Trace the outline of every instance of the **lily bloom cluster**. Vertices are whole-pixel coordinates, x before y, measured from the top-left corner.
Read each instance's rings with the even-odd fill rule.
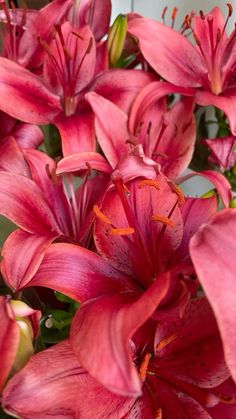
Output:
[[[0,77],[0,214],[11,222],[11,232],[4,241],[1,253],[0,304],[0,401],[3,414],[26,419],[89,419],[111,419],[236,418],[236,348],[235,327],[236,309],[235,246],[236,219],[234,191],[236,183],[236,124],[235,29],[228,37],[227,26],[234,13],[231,5],[227,4],[227,18],[217,7],[208,13],[190,11],[179,30],[174,28],[177,9],[172,12],[172,28],[165,24],[166,7],[162,23],[135,14],[119,15],[110,26],[111,0],[54,0],[40,10],[18,8],[0,0],[1,42]],[[181,183],[196,175],[204,177],[214,186],[204,195],[185,196]]]

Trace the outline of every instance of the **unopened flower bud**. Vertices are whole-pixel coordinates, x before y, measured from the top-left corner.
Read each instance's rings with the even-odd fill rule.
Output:
[[[111,67],[115,67],[122,53],[127,32],[127,17],[121,14],[119,15],[118,15],[110,29],[108,35],[108,44],[109,60]]]

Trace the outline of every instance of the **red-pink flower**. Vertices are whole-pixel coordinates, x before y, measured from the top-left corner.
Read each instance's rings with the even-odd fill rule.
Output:
[[[96,42],[89,26],[84,26],[78,29],[69,22],[65,22],[61,25],[56,25],[54,37],[49,44],[44,39],[40,39],[41,47],[45,53],[43,71],[43,77],[39,77],[28,70],[13,62],[4,58],[0,58],[0,82],[1,88],[0,109],[12,116],[23,121],[38,124],[54,123],[59,129],[62,139],[63,154],[69,154],[75,152],[95,151],[94,121],[94,116],[90,106],[84,96],[88,91],[95,91],[116,104],[128,113],[130,106],[140,89],[153,80],[153,75],[137,70],[119,70],[107,71],[100,74],[100,65],[96,65],[97,60],[96,53]]]
[[[93,179],[85,178],[76,192],[73,186],[71,175],[63,180],[55,175],[56,166],[54,161],[45,154],[36,150],[25,150],[23,155],[22,151],[17,148],[13,138],[9,138],[5,145],[5,153],[0,160],[0,165],[6,170],[0,173],[1,182],[0,193],[1,198],[0,213],[8,218],[19,227],[9,236],[4,244],[2,251],[3,260],[1,266],[1,270],[8,285],[15,290],[23,287],[29,281],[36,271],[43,257],[45,250],[52,242],[60,237],[64,241],[87,245],[90,238],[92,221],[94,217],[92,210],[94,204],[98,202],[107,182],[104,176],[98,176]],[[9,154],[13,151],[18,153],[13,157]]]
[[[131,34],[137,37],[141,51],[147,61],[155,70],[159,74],[166,80],[179,86],[194,88],[196,102],[201,105],[213,105],[223,110],[229,119],[232,133],[236,133],[235,105],[236,101],[235,96],[235,81],[233,69],[235,65],[235,30],[228,38],[226,34],[226,28],[228,20],[232,14],[232,6],[228,4],[229,13],[226,21],[218,7],[215,7],[211,12],[206,15],[201,11],[200,16],[194,15],[192,25],[190,16],[186,17],[184,28],[192,30],[196,43],[196,47],[183,35],[159,22],[143,18],[133,19],[129,22],[129,30]]]
[[[163,175],[159,175],[156,180],[138,179],[128,182],[126,186],[120,181],[113,179],[117,189],[109,190],[99,208],[94,208],[97,218],[95,229],[95,243],[103,258],[86,249],[67,244],[53,244],[48,248],[36,274],[26,285],[27,287],[39,285],[55,289],[83,303],[74,319],[71,332],[71,343],[81,365],[95,378],[109,389],[120,394],[139,394],[141,386],[139,377],[133,365],[128,345],[129,339],[141,325],[153,315],[159,303],[161,289],[163,299],[162,308],[170,309],[174,303],[179,304],[178,313],[183,313],[190,295],[195,295],[197,287],[196,276],[189,257],[188,246],[189,240],[201,223],[206,222],[216,210],[215,196],[209,199],[189,199],[180,209],[179,205],[183,198],[179,190],[168,182]]]
[[[158,322],[152,320],[146,323],[132,338],[130,345],[132,360],[141,384],[140,394],[134,395],[121,395],[111,392],[100,384],[81,367],[71,348],[70,344],[66,341],[52,347],[32,357],[28,365],[9,382],[3,394],[2,403],[5,410],[12,414],[22,416],[26,419],[54,416],[65,418],[77,417],[84,419],[94,416],[98,419],[107,418],[150,418],[163,417],[170,419],[175,415],[186,418],[214,418],[223,415],[229,417],[235,415],[235,386],[229,378],[229,373],[224,362],[222,347],[215,320],[209,305],[205,298],[199,298],[189,303],[182,318],[160,311],[157,315]],[[103,359],[98,362],[98,368],[107,361],[105,353]],[[125,321],[130,322],[129,316]],[[116,329],[111,329],[114,334]],[[117,364],[121,361],[117,358]]]

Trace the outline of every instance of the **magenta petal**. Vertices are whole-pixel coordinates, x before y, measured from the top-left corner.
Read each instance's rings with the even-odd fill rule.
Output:
[[[91,111],[85,108],[86,109],[79,110],[77,114],[69,116],[61,114],[54,120],[54,124],[56,125],[59,130],[61,136],[63,156],[69,155],[73,153],[82,152],[90,152],[94,151],[95,147],[94,121],[94,117]]]
[[[111,0],[103,0],[102,2],[99,0],[83,0],[79,2],[79,6],[73,5],[70,14],[73,15],[73,20],[76,26],[89,25],[96,39],[98,40],[104,36],[107,32],[109,26],[111,11]],[[77,14],[75,9],[77,8]]]
[[[236,146],[236,136],[228,136],[222,138],[208,139],[204,140],[210,150],[211,153],[208,159],[211,162],[219,166],[222,171],[229,170],[233,167],[236,161],[236,154],[235,150]]]
[[[207,171],[196,172],[192,172],[178,179],[178,183],[180,184],[184,182],[192,177],[197,176],[202,176],[204,177],[212,183],[215,187],[225,207],[228,207],[231,199],[232,199],[232,192],[230,183],[227,180],[222,174],[215,171],[209,170],[205,170]]]
[[[88,170],[89,167],[96,170],[100,171],[104,173],[110,174],[112,170],[111,166],[107,162],[103,156],[98,153],[91,152],[75,153],[71,155],[66,156],[65,158],[61,159],[57,165],[57,174],[70,173],[76,172],[82,170]]]
[[[127,123],[128,125],[128,116],[124,112],[111,102],[94,92],[86,94],[86,98],[90,104],[95,114],[95,127],[98,141],[106,157],[113,169],[114,169],[121,158],[129,153],[130,149],[126,143],[130,136],[128,130]]]
[[[24,158],[23,152],[16,141],[14,137],[10,136],[11,137],[7,137],[0,141],[0,169],[5,171],[10,172],[14,175],[15,174],[30,177],[30,173],[29,168]]]
[[[100,74],[96,79],[92,85],[89,91],[94,91],[101,96],[102,96],[111,101],[125,112],[128,113],[133,102],[135,98],[141,89],[148,84],[153,81],[154,77],[149,73],[139,70],[113,69]]]
[[[157,328],[155,342],[155,347],[164,339],[176,333],[176,338],[164,348],[157,351],[156,355],[158,358],[165,359],[165,369],[169,367],[172,375],[177,378],[202,388],[207,388],[216,387],[227,379],[230,374],[225,363],[222,345],[215,318],[212,310],[206,298],[202,297],[190,301],[185,310],[183,317],[176,316],[176,319],[168,318],[168,312],[165,319],[160,310],[159,322]],[[175,356],[175,362],[172,361]]]
[[[33,356],[25,368],[17,374],[10,381],[4,391],[2,402],[4,408],[10,413],[28,419],[72,419],[76,418],[83,419],[93,418],[100,419],[117,417],[121,418],[128,412],[133,402],[132,399],[118,396],[109,392],[84,371],[80,366],[77,359],[74,355],[67,340]]]
[[[22,148],[36,148],[43,142],[44,138],[42,130],[37,126],[35,125],[23,123],[21,124],[17,124],[12,133],[17,142],[20,146]]]
[[[162,98],[169,94],[178,93],[182,95],[190,96],[194,96],[194,90],[189,88],[183,87],[179,87],[169,83],[157,81],[153,81],[155,82],[150,83],[141,90],[137,95],[132,106],[129,121],[129,128],[130,132],[135,133],[137,128],[145,113],[150,108],[158,101]]]
[[[230,126],[231,131],[233,135],[236,135],[236,101],[235,92],[231,92],[227,93],[226,91],[224,95],[214,95],[213,93],[209,92],[202,92],[200,91],[196,93],[195,99],[196,103],[203,106],[207,106],[212,105],[217,107],[222,110],[226,115],[228,118]]]
[[[47,248],[57,236],[53,235],[48,235],[47,237],[30,234],[21,230],[15,230],[8,238],[4,244],[2,251],[2,255],[3,259],[1,265],[1,271],[5,281],[10,288],[15,292],[18,291],[26,286],[36,272],[43,258],[45,252]]]
[[[135,332],[153,313],[167,293],[169,286],[169,277],[163,275],[140,297],[137,300],[137,293],[123,293],[99,298],[85,303],[80,309],[73,320],[70,339],[72,344],[73,349],[81,364],[90,374],[108,389],[118,394],[126,396],[140,396],[142,384],[141,380],[133,363],[129,346],[129,340]]]
[[[1,320],[0,335],[0,366],[1,364],[0,373],[0,393],[14,362],[17,351],[20,335],[20,330],[14,319],[12,311],[4,296],[0,296],[0,316]]]
[[[69,205],[64,192],[62,183],[61,178],[55,176],[56,165],[53,159],[52,159],[44,153],[37,150],[25,150],[26,159],[30,167],[32,179],[33,179],[43,193],[43,195],[49,206],[52,210],[54,214],[55,219],[60,227],[64,235],[71,236],[73,235],[72,230],[71,219],[71,215]]]
[[[39,78],[29,71],[15,63],[4,58],[0,58],[0,87],[1,91],[0,102],[0,109],[12,116],[25,122],[36,124],[45,124],[50,122],[60,112],[61,108],[59,97],[53,94]]]
[[[235,326],[236,310],[235,300],[236,290],[236,284],[235,277],[236,265],[235,252],[236,250],[234,237],[236,233],[236,213],[234,209],[225,209],[219,213],[207,224],[201,227],[198,233],[191,239],[190,246],[190,252],[198,277],[211,304],[217,320],[223,343],[226,361],[234,379],[236,382],[236,360],[235,356],[236,344]]]
[[[181,244],[177,252],[178,256],[182,255],[184,258],[188,252],[189,242],[191,238],[202,224],[208,222],[211,217],[216,214],[217,210],[217,201],[216,196],[213,196],[209,198],[186,198],[184,203],[180,209],[183,220],[183,224],[184,228],[183,236]]]
[[[0,214],[4,215],[20,227],[28,232],[46,236],[49,234],[61,235],[61,230],[55,219],[55,217],[45,199],[39,187],[34,182],[27,178],[19,175],[14,175],[10,173],[0,172]]]
[[[150,19],[139,18],[137,19],[133,19],[129,22],[128,31],[138,39],[141,51],[145,58],[155,71],[168,81],[177,85],[189,87],[197,87],[201,85],[201,79],[204,75],[206,71],[200,55],[197,50],[184,36],[166,25]]]
[[[50,246],[46,252],[43,260],[34,278],[30,281],[29,286],[45,286],[59,291],[78,301],[82,301],[112,292],[121,292],[124,288],[131,291],[135,289],[130,278],[113,268],[95,253],[76,245],[58,243]]]

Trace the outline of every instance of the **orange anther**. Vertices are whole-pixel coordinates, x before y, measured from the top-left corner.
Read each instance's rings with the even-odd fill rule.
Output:
[[[162,419],[163,417],[162,413],[162,409],[160,408],[158,408],[156,414],[155,419]]]
[[[173,21],[175,20],[178,10],[176,6],[175,8],[174,6],[171,17]]]
[[[128,228],[111,228],[110,233],[114,235],[126,235],[133,234],[135,230],[131,227],[126,227]]]
[[[172,191],[172,192],[176,193],[177,197],[178,195],[179,204],[180,206],[184,204],[185,200],[184,194],[183,193],[181,189],[176,185],[170,182],[169,185]]]
[[[154,215],[151,217],[152,221],[157,221],[161,222],[167,226],[168,227],[172,228],[176,225],[173,222],[173,221],[166,217],[161,215]]]
[[[236,401],[234,397],[226,395],[223,395],[219,394],[218,396],[221,402],[225,404],[235,404],[235,400]]]
[[[146,354],[140,366],[139,370],[139,374],[142,381],[144,382],[146,378],[148,366],[152,355],[150,354],[152,353],[146,353]]]
[[[174,340],[176,339],[178,335],[175,333],[165,338],[160,342],[156,345],[156,351],[158,352],[162,350],[163,349]]]
[[[110,219],[103,214],[97,205],[94,205],[93,210],[93,211],[97,217],[98,218],[105,223],[109,225],[112,225],[112,223]]]
[[[143,188],[145,186],[150,186],[156,188],[158,191],[160,188],[160,186],[158,182],[154,180],[150,179],[146,179],[146,180],[141,181],[138,186],[139,188]]]

